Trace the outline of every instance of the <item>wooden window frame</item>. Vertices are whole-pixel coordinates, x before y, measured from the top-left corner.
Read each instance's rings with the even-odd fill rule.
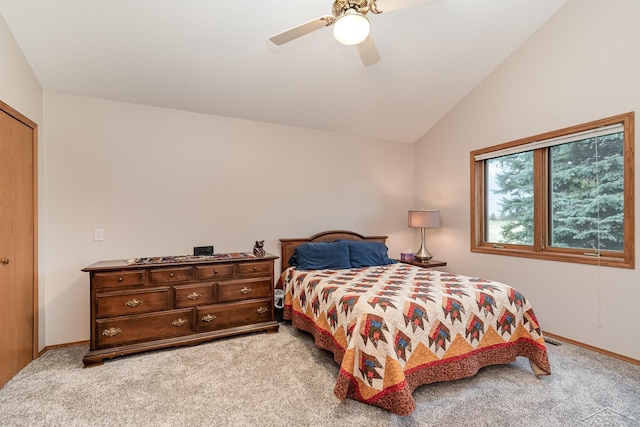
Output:
[[[634,186],[634,111],[619,115],[513,141],[470,152],[470,172],[471,189],[470,208],[471,252],[493,254],[623,268],[635,269]],[[485,160],[476,160],[476,156],[489,154],[499,151],[580,132],[596,129],[614,124],[622,124],[624,128],[623,159],[624,165],[624,238],[622,251],[610,251],[602,250],[589,253],[582,249],[554,247],[550,245],[550,219],[549,202],[550,198],[549,179],[548,148],[532,148],[534,155],[534,245],[500,244],[485,241]]]

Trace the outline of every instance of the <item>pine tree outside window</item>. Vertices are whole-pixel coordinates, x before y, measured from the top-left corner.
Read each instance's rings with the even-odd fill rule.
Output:
[[[634,177],[633,172],[634,154],[634,112],[629,113],[471,152],[471,251],[478,252],[630,268],[634,268]]]

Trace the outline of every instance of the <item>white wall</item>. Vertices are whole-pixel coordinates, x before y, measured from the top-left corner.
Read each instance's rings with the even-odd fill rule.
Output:
[[[640,335],[637,328],[638,304],[640,300],[640,273],[636,270],[609,268],[482,254],[471,254],[470,249],[470,168],[469,151],[630,111],[640,112],[640,2],[633,0],[570,0],[562,9],[416,144],[416,185],[418,202],[442,209],[442,227],[431,234],[431,247],[436,248],[440,257],[449,261],[449,270],[507,282],[519,288],[532,302],[544,330],[636,359],[640,359]],[[640,207],[636,206],[636,242],[640,242]],[[636,179],[635,200],[639,200],[640,185]],[[637,177],[640,168],[637,153],[635,167]],[[639,149],[636,136],[636,153]]]
[[[41,160],[44,150],[43,101],[43,91],[21,50],[18,46],[4,19],[0,13],[0,100],[33,121],[38,125],[38,147],[39,163],[38,184],[39,188],[38,197],[39,210],[38,215],[39,226],[42,231],[43,215],[42,205],[43,197],[43,166]],[[39,291],[38,295],[39,303],[39,350],[45,346],[46,326],[43,314],[46,282],[42,268],[44,258],[41,243],[39,249]]]
[[[266,251],[279,255],[279,238],[308,236],[329,229],[347,229],[370,235],[389,235],[388,246],[396,257],[415,235],[406,225],[406,210],[413,208],[414,195],[413,144],[358,138],[317,131],[46,92],[47,141],[45,181],[46,233],[42,238],[45,252],[47,345],[85,340],[89,338],[89,276],[80,269],[100,260],[147,256],[190,254],[194,245],[214,244],[216,252],[251,251],[256,240],[265,240]],[[94,228],[104,229],[104,242],[93,241]]]
[[[0,100],[7,104],[42,127],[43,113],[43,92],[36,78],[27,61],[12,35],[9,28],[1,14],[0,15],[0,57],[2,61],[0,68]]]

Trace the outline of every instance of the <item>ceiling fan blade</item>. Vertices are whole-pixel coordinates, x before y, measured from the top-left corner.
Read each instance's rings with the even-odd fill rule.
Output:
[[[281,45],[321,28],[333,24],[334,16],[325,16],[308,22],[273,36],[269,38],[275,45]]]
[[[362,61],[365,66],[369,66],[374,64],[380,62],[381,58],[372,37],[369,35],[364,41],[356,46],[359,54]]]
[[[420,4],[429,3],[435,0],[377,0],[377,6],[379,10],[383,13],[400,9]]]

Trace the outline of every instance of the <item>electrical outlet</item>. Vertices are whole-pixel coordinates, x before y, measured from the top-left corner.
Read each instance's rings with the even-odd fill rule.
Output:
[[[104,239],[104,230],[102,229],[94,229],[94,241],[103,241]]]

